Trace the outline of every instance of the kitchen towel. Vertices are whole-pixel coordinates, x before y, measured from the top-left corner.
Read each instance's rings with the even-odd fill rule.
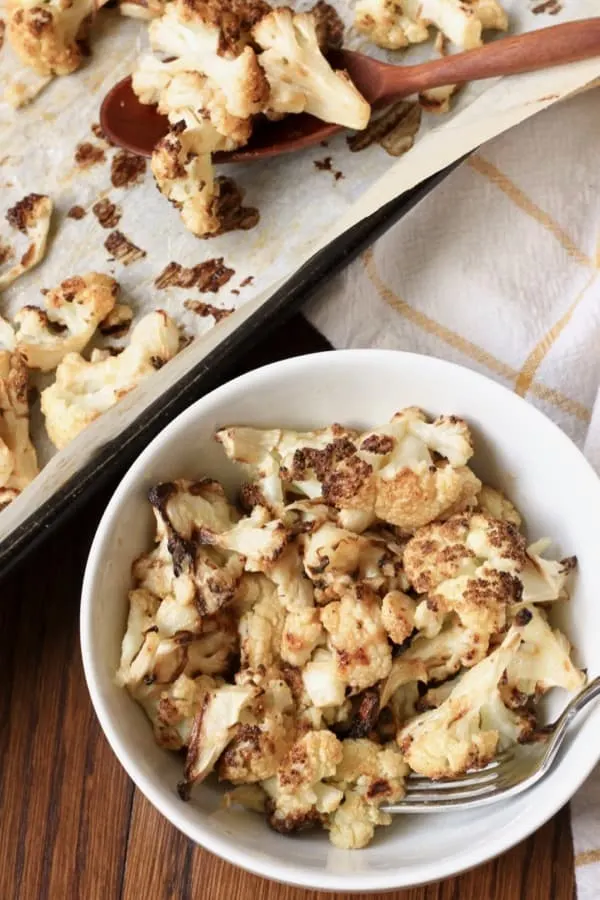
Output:
[[[312,323],[336,348],[369,347],[401,349],[432,355],[474,368],[517,392],[545,412],[581,447],[600,474],[600,104],[600,87],[552,107],[481,148],[413,211],[324,288],[304,312]],[[578,900],[599,900],[600,896],[600,766],[571,802]]]

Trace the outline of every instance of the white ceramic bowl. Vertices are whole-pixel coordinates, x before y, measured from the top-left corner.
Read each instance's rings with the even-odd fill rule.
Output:
[[[530,834],[566,803],[600,757],[600,708],[596,708],[572,731],[564,752],[548,777],[521,797],[477,812],[398,817],[391,827],[378,830],[374,844],[362,851],[336,850],[322,831],[287,838],[271,831],[255,813],[219,810],[220,788],[208,784],[195,789],[191,803],[181,802],[174,788],[181,775],[181,758],[157,747],[143,712],[113,680],[126,618],[131,560],[151,545],[154,524],[145,492],[157,480],[210,475],[234,489],[240,472],[227,461],[212,436],[217,428],[234,424],[312,428],[337,422],[362,427],[378,425],[404,406],[417,405],[432,413],[453,413],[466,418],[474,430],[477,449],[473,468],[488,482],[505,490],[525,516],[531,537],[553,536],[557,553],[578,555],[579,567],[571,601],[560,610],[555,622],[566,629],[591,677],[600,673],[600,566],[597,559],[600,530],[600,481],[572,442],[544,416],[508,390],[471,371],[428,357],[389,351],[351,350],[296,358],[265,367],[230,382],[188,408],[150,444],[122,480],[105,513],[93,543],[85,575],[81,615],[81,639],[85,673],[96,713],[115,754],[136,785],[161,813],[190,838],[224,858],[262,876],[307,887],[348,892],[393,889],[444,878],[495,856]],[[566,700],[558,691],[548,705],[553,716]]]

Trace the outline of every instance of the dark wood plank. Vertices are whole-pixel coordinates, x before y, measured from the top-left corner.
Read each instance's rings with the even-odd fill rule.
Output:
[[[205,898],[215,900],[343,900],[346,895],[305,890],[273,883],[249,874],[189,843],[170,825],[166,822],[140,794],[136,792],[129,842],[123,900],[133,900],[145,896],[158,900]],[[365,894],[365,900],[374,900],[378,897],[394,900],[573,900],[573,856],[568,811],[566,807],[550,822],[529,839],[497,859],[455,878],[421,888],[382,894]]]
[[[196,847],[167,823],[133,787],[118,765],[95,720],[85,686],[79,650],[78,627],[79,594],[85,560],[94,531],[113,486],[87,506],[84,513],[52,534],[47,543],[0,585],[0,655],[4,676],[0,681],[0,900],[117,900],[122,897],[126,900],[199,900],[342,900],[341,896],[285,887],[251,876]],[[533,837],[495,861],[442,884],[382,896],[400,900],[573,900],[573,862],[568,810],[564,810]],[[327,348],[327,343],[298,317],[238,362],[233,375],[276,359]]]

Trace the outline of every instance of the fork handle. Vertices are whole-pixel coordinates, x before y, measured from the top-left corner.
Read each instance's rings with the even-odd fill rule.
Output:
[[[390,66],[381,85],[381,102],[442,86],[493,77],[518,74],[548,68],[593,57],[600,54],[600,16],[565,23],[498,40],[478,48],[415,66]]]

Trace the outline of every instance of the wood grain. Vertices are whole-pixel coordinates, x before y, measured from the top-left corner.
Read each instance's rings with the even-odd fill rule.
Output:
[[[341,900],[340,894],[324,894],[273,884],[243,872],[195,846],[169,825],[131,785],[102,735],[91,708],[83,676],[78,637],[78,605],[83,568],[93,533],[114,484],[74,519],[51,535],[44,546],[0,584],[0,655],[4,676],[0,682],[0,900],[227,900]],[[568,810],[564,810],[530,839],[497,860],[456,879],[410,891],[379,895],[400,900],[573,900],[573,862]],[[326,348],[325,343],[299,318],[236,366],[239,372],[283,356]]]

